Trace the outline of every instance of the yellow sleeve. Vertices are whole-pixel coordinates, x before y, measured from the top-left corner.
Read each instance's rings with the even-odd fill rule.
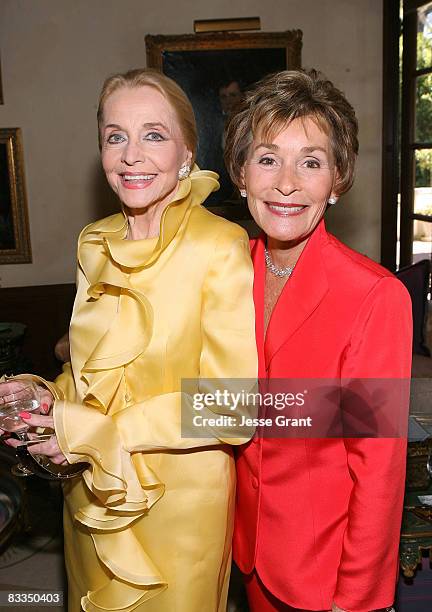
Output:
[[[68,362],[63,365],[62,372],[56,379],[53,384],[57,389],[57,399],[68,399],[72,401],[75,399],[76,390],[75,388],[75,384],[72,372],[71,364],[72,363]]]

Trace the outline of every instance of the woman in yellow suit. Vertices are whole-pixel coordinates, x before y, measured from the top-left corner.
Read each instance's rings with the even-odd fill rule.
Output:
[[[257,375],[251,266],[247,236],[241,228],[211,213],[200,205],[218,186],[216,174],[193,167],[196,145],[196,130],[191,105],[181,90],[168,78],[152,71],[133,71],[107,79],[103,89],[98,114],[102,161],[107,178],[122,203],[122,212],[94,223],[83,230],[78,243],[78,289],[70,328],[71,362],[54,384],[39,380],[53,394],[54,402],[53,416],[23,415],[29,425],[54,425],[56,435],[48,442],[33,445],[32,452],[50,456],[55,463],[87,461],[91,466],[78,478],[66,483],[64,517],[66,563],[69,585],[69,610],[93,612],[107,610],[154,612],[225,612],[230,563],[235,479],[230,444],[245,441],[212,433],[213,437],[181,437],[181,405],[191,408],[190,398],[182,394],[182,379],[251,378]]]

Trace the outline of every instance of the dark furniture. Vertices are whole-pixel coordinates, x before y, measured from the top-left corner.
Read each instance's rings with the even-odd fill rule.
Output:
[[[432,562],[432,506],[428,507],[419,500],[419,496],[432,495],[432,478],[428,466],[432,453],[432,361],[427,343],[428,294],[430,287],[431,262],[425,259],[400,269],[395,275],[404,283],[411,296],[413,320],[413,360],[411,386],[410,412],[430,435],[425,441],[410,441],[408,445],[407,462],[407,473],[400,545],[400,561],[402,571],[405,577],[412,578],[421,559],[423,551],[428,551]]]
[[[408,446],[406,491],[404,505],[404,511],[402,523],[400,549],[400,561],[402,571],[405,577],[410,578],[414,576],[417,566],[421,561],[422,551],[428,551],[432,562],[432,506],[425,505],[419,500],[419,496],[432,496],[431,460],[432,454],[432,416],[421,415],[416,417],[419,423],[430,432],[430,436],[424,441],[410,442]]]
[[[0,288],[0,322],[20,322],[26,326],[26,332],[23,339],[22,348],[22,353],[30,362],[32,372],[40,375],[49,380],[53,380],[61,371],[61,365],[54,355],[54,348],[59,338],[68,330],[75,292],[75,284],[63,284],[59,285],[51,285],[5,288]]]

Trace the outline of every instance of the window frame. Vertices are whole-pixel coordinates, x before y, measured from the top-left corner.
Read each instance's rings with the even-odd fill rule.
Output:
[[[432,142],[415,142],[416,80],[420,76],[432,73],[432,67],[417,70],[417,10],[427,4],[431,0],[403,0],[403,23],[400,22],[400,0],[384,0],[383,7],[384,28],[383,33],[383,119],[382,190],[381,263],[392,271],[396,269],[397,228],[398,224],[398,194],[400,190],[400,247],[399,268],[412,264],[413,229],[414,221],[418,220],[432,223],[432,216],[414,213],[415,163],[415,151],[432,148]],[[399,84],[399,39],[402,27],[403,40],[402,85]],[[399,131],[399,93],[401,123]]]

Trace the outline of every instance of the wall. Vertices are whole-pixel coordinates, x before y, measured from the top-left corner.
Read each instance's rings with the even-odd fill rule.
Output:
[[[382,51],[382,0],[268,0],[264,3],[256,0],[216,0],[206,3],[197,0],[179,3],[175,0],[146,1],[142,0],[76,0],[65,2],[54,0],[3,0],[0,4],[0,46],[5,105],[0,106],[0,127],[22,127],[33,258],[33,264],[0,265],[0,285],[6,287],[73,282],[74,277],[76,237],[81,227],[93,220],[115,210],[116,203],[105,184],[99,167],[95,116],[98,93],[104,78],[111,73],[145,65],[145,49],[144,38],[146,34],[177,34],[193,32],[193,19],[241,17],[260,15],[263,32],[298,28],[303,31],[303,66],[320,68],[343,90],[356,109],[360,123],[361,154],[359,159],[356,185],[329,215],[329,226],[348,244],[374,258],[379,259],[380,237],[381,111]]]

